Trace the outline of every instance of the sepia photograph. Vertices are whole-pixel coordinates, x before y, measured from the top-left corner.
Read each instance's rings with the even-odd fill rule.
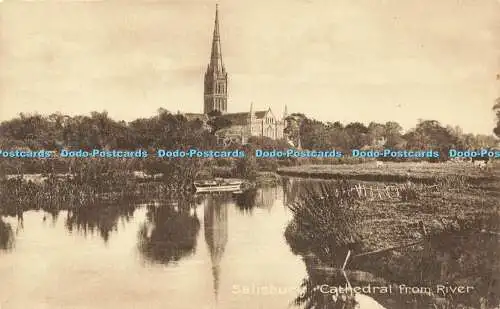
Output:
[[[500,309],[500,0],[252,0],[0,0],[0,309]]]

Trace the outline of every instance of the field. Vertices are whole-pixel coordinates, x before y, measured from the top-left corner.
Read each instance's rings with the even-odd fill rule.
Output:
[[[453,177],[465,177],[469,180],[475,182],[484,182],[493,180],[498,174],[500,168],[500,164],[496,162],[484,170],[479,169],[471,163],[438,163],[416,162],[400,163],[386,162],[381,166],[376,166],[375,162],[368,162],[370,163],[338,165],[306,165],[278,168],[278,174],[287,176],[304,177],[327,179],[347,178],[355,180],[370,181],[385,181],[398,182],[412,180],[410,181],[431,183],[437,179]]]

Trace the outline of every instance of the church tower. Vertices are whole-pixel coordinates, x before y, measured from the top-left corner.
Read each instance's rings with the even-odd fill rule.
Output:
[[[216,5],[215,23],[214,27],[210,61],[208,65],[204,80],[204,113],[207,114],[216,110],[222,113],[227,112],[227,83],[228,83],[226,71],[222,61],[222,56],[220,38],[218,12],[218,5]]]

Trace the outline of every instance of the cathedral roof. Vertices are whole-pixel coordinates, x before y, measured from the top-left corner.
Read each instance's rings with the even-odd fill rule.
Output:
[[[192,121],[197,119],[201,119],[199,120],[203,121],[208,119],[208,116],[204,114],[200,113],[186,113],[182,115],[189,121]]]
[[[220,117],[222,117],[230,121],[231,121],[232,125],[246,125],[249,117],[249,112],[241,112],[239,113],[230,113],[224,114]],[[266,110],[262,111],[256,111],[254,114],[256,119],[260,119],[264,118],[266,114],[269,111]]]
[[[268,111],[269,110],[264,110],[266,111],[257,111],[255,112],[255,116],[257,119],[261,119],[265,117],[265,116]]]
[[[249,113],[247,112],[243,112],[239,113],[233,113],[223,114],[221,117],[230,121],[232,125],[243,125],[247,123],[247,120],[249,116]]]

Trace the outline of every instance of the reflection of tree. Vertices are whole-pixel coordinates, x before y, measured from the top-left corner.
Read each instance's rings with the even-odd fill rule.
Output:
[[[191,202],[188,200],[180,199],[177,201],[171,201],[167,204],[158,207],[148,206],[147,215],[147,222],[140,228],[139,235],[139,250],[146,259],[154,262],[166,264],[179,261],[181,259],[194,253],[196,248],[196,240],[200,227],[200,223],[195,212],[191,213]]]
[[[132,217],[135,207],[130,205],[108,205],[100,204],[102,205],[82,206],[68,211],[66,222],[66,226],[69,231],[77,230],[83,232],[85,235],[92,234],[97,231],[106,243],[109,239],[110,235],[112,231],[116,230],[120,217],[128,221]]]
[[[283,203],[287,206],[290,204],[294,203],[296,198],[297,198],[297,194],[299,187],[297,184],[297,180],[293,178],[285,177],[283,177]]]
[[[240,194],[239,194],[235,196],[235,201],[237,208],[243,212],[251,212],[255,206],[255,202],[257,194],[257,189],[253,188],[252,189],[246,190]]]
[[[1,217],[0,218],[0,250],[11,250],[14,244],[14,233],[12,228],[10,224],[3,221]]]
[[[257,207],[267,209],[271,209],[274,204],[274,203],[277,198],[277,188],[275,187],[262,187],[257,191],[257,195],[255,201]]]

